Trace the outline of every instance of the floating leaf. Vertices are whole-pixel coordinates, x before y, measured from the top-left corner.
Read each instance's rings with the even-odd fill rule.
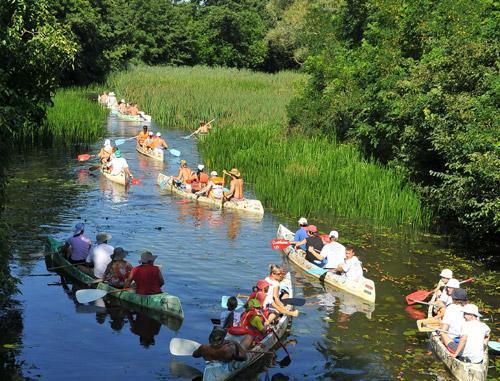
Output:
[[[411,336],[416,334],[417,332],[417,331],[413,329],[409,329],[403,332],[404,337],[405,336]]]

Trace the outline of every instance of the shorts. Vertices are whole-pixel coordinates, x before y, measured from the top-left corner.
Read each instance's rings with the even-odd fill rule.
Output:
[[[458,346],[458,343],[454,342],[456,341],[451,341],[447,344],[447,348],[449,352],[454,353],[455,353]]]

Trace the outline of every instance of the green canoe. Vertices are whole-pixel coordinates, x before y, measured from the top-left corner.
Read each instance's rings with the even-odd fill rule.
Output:
[[[108,291],[110,296],[123,300],[133,305],[139,306],[143,309],[165,313],[180,319],[184,318],[182,306],[179,297],[165,293],[150,295],[139,295],[132,291],[122,291],[107,284],[102,282],[97,285],[97,289]],[[71,263],[60,253],[59,249],[64,243],[48,236],[46,245],[47,259],[51,262],[51,267],[68,266],[57,269],[81,283],[92,286],[96,278],[80,270],[78,266],[71,266]]]

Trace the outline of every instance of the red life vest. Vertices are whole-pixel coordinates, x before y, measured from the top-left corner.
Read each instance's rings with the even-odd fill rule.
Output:
[[[248,334],[260,340],[265,336],[249,323],[251,319],[256,316],[260,316],[256,308],[251,308],[243,313],[240,320],[240,327],[229,327],[227,332],[234,335],[244,335]]]

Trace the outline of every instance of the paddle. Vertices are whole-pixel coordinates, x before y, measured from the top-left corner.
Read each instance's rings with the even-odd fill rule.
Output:
[[[500,342],[494,341],[489,341],[488,343],[488,347],[493,350],[495,351],[500,352]]]
[[[439,305],[435,303],[431,303],[420,301],[415,301],[413,302],[426,305],[437,306]]]
[[[169,151],[171,155],[176,156],[174,157],[179,157],[181,154],[181,152],[175,149],[170,149]]]
[[[86,289],[78,290],[76,293],[76,298],[78,302],[83,304],[91,302],[101,298],[109,294],[116,293],[124,291],[133,290],[130,288],[123,288],[125,289],[120,289],[113,291],[108,292],[108,291],[96,289]]]
[[[441,323],[434,318],[428,318],[426,319],[421,319],[416,321],[419,332],[431,332],[437,329],[439,329]],[[426,323],[432,323],[428,325]]]
[[[132,177],[131,184],[136,185],[137,185],[141,184],[141,180],[137,178],[134,177],[133,179]]]
[[[96,157],[96,155],[84,154],[80,154],[82,155],[78,155],[77,158],[78,161],[86,161],[93,157]]]
[[[118,139],[114,141],[115,146],[118,146],[124,144],[125,142],[136,138],[135,136],[132,137],[124,139],[122,138],[123,139]]]
[[[417,310],[413,307],[411,306],[407,306],[405,309],[405,310],[410,316],[412,318],[416,320],[423,319],[425,319],[426,315],[423,311],[419,310]]]
[[[283,250],[287,248],[287,247],[291,245],[291,242],[285,239],[279,238],[275,238],[271,240],[271,248],[274,250]]]
[[[417,301],[421,301],[425,300],[428,296],[435,292],[434,291],[434,290],[429,291],[423,290],[418,290],[406,296],[405,298],[408,305],[412,305],[416,303]],[[474,278],[470,278],[460,282],[460,284],[474,281]]]
[[[268,327],[274,335],[277,340],[277,343],[283,348],[287,355],[285,358],[280,361],[280,366],[288,366],[291,362],[291,357],[286,347],[282,342],[280,338],[277,334],[273,327],[269,326]],[[260,311],[257,310],[257,313],[263,317],[265,320],[265,318]]]
[[[198,129],[194,131],[194,132],[187,136],[184,136],[183,139],[188,139],[192,136],[195,135],[198,130]],[[215,118],[210,121],[211,122],[205,123],[205,125],[209,125],[217,119],[218,117]]]

